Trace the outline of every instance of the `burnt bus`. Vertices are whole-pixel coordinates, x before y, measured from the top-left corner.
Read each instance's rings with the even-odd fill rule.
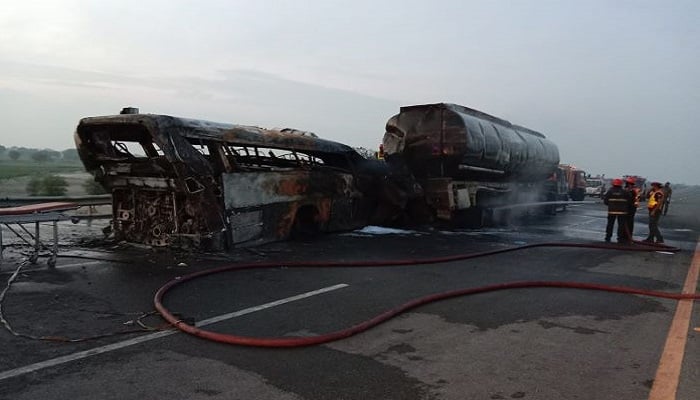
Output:
[[[366,160],[351,148],[342,144],[318,138],[312,133],[286,129],[269,130],[257,127],[209,122],[162,115],[139,114],[137,109],[125,109],[118,115],[81,118],[74,136],[79,155],[86,169],[112,196],[112,229],[117,239],[154,246],[189,246],[217,250],[248,244],[258,244],[312,233],[355,229],[366,224],[368,213],[367,198],[360,189],[359,165]]]

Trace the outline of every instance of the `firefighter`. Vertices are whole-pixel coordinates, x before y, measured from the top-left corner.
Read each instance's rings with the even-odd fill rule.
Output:
[[[672,191],[671,187],[669,182],[666,182],[663,188],[664,196],[663,216],[667,215],[667,214],[671,199]]]
[[[634,221],[637,209],[639,206],[641,194],[640,188],[636,187],[636,179],[633,177],[628,177],[625,181],[625,189],[631,194],[632,198],[632,203],[629,209],[627,220],[627,231],[628,237],[631,241],[633,239],[634,225]]]
[[[614,225],[616,219],[618,224],[617,235],[617,239],[618,243],[627,243],[631,240],[627,233],[627,217],[633,201],[631,193],[622,188],[623,183],[622,179],[617,178],[612,180],[612,187],[606,193],[604,197],[604,204],[608,206],[608,217],[607,221],[605,241],[610,242]]]
[[[652,182],[652,188],[649,193],[647,202],[647,206],[649,214],[649,233],[644,242],[654,243],[654,239],[657,243],[664,243],[661,233],[658,227],[659,220],[661,215],[665,200],[663,190],[659,182]]]

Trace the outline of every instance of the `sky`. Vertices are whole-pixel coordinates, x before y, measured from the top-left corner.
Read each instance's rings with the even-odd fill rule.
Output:
[[[290,127],[314,132],[322,138],[375,149],[381,141],[386,121],[404,105],[449,102],[471,107],[543,133],[558,146],[562,163],[573,164],[591,173],[611,177],[629,174],[675,183],[700,184],[700,1],[550,1],[385,0],[195,1],[135,1],[26,0],[3,2],[0,18],[0,145],[59,149],[74,148],[72,133],[81,117],[115,114],[128,105],[144,112],[263,127]]]

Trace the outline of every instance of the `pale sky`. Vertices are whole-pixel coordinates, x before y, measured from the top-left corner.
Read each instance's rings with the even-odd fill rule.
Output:
[[[264,127],[289,127],[316,132],[322,138],[375,149],[382,140],[385,122],[403,105],[450,102],[471,107],[541,132],[558,145],[562,162],[574,164],[594,174],[603,173],[611,177],[629,173],[676,183],[700,184],[700,1],[432,1],[235,1],[155,1],[3,0],[0,13],[0,145],[61,149],[73,147],[72,134],[81,117],[114,114],[127,105],[145,112]]]

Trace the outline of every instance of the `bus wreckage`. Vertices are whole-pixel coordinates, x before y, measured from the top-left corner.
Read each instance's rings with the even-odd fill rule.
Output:
[[[312,233],[355,229],[366,225],[372,206],[366,203],[372,199],[361,192],[364,177],[362,169],[368,161],[348,146],[318,138],[312,133],[289,129],[271,130],[250,126],[224,124],[159,115],[141,114],[135,109],[124,109],[120,115],[82,118],[74,136],[79,155],[86,169],[112,196],[112,229],[116,239],[155,246],[195,247],[218,250],[246,244],[258,244]]]
[[[491,224],[494,210],[530,203],[557,199],[552,193],[557,184],[551,180],[559,162],[558,148],[542,134],[466,107],[440,103],[400,108],[400,113],[388,120],[382,146],[385,152],[383,160],[366,159],[346,145],[322,139],[311,133],[289,129],[269,129],[139,113],[137,109],[125,108],[120,115],[82,118],[76,130],[75,139],[79,155],[87,170],[112,196],[112,229],[116,239],[153,246],[172,246],[220,250],[324,232],[352,230],[369,224],[399,226],[430,224],[457,226],[479,226]]]

